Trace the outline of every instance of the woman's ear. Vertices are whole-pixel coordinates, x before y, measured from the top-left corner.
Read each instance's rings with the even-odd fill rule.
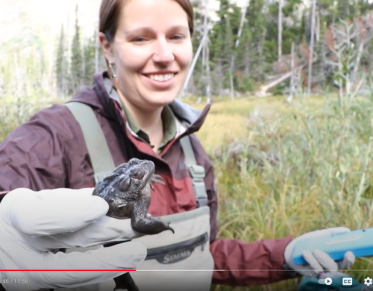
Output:
[[[99,41],[104,55],[106,59],[108,62],[112,62],[114,61],[114,57],[112,51],[112,45],[107,39],[105,34],[101,32],[100,32],[98,36],[99,37]]]

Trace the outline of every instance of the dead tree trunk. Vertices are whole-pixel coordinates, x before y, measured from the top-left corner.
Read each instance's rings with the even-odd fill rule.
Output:
[[[241,16],[239,29],[237,35],[237,37],[234,48],[231,58],[230,67],[230,96],[232,101],[234,99],[235,89],[234,91],[233,77],[233,73],[235,65],[235,57],[234,53],[236,48],[239,46],[239,42],[242,32],[245,19],[245,17],[248,5],[249,5],[249,1],[247,1],[244,5],[241,10]]]
[[[209,40],[208,35],[207,33],[207,38],[205,42],[204,41],[203,54],[203,62],[205,67],[206,73],[206,90],[205,94],[206,94],[207,103],[211,102],[211,78],[210,74],[209,57]],[[208,31],[208,25],[209,27],[208,18],[208,0],[205,1],[204,14],[204,18],[203,31]]]
[[[316,4],[316,0],[312,0],[312,4],[311,23],[311,29],[310,48],[310,56],[308,62],[308,83],[307,92],[309,96],[311,92],[312,78],[312,70],[314,45],[315,29],[315,16]]]
[[[203,29],[203,35],[201,41],[192,61],[192,62],[182,89],[178,98],[180,98],[182,93],[185,93],[187,87],[189,83],[189,81],[192,75],[199,56],[202,50],[207,44],[208,46],[208,37],[209,31],[210,21],[207,16],[207,2],[206,4],[206,8],[204,16],[206,20],[206,24],[204,24]],[[209,0],[205,1],[208,2],[208,1]]]
[[[277,0],[279,1],[278,6],[278,60],[279,62],[282,54],[282,12],[283,0]]]

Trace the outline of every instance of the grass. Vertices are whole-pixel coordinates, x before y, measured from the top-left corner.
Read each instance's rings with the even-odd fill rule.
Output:
[[[309,98],[295,98],[290,104],[282,97],[255,99],[238,99],[233,102],[223,100],[213,104],[205,123],[197,135],[214,163],[219,195],[219,237],[250,241],[279,238],[289,235],[297,236],[309,231],[338,226],[346,226],[352,229],[356,229],[373,226],[373,176],[372,171],[373,101],[367,98],[359,98],[340,100],[330,96],[320,96]],[[17,125],[26,120],[31,113],[46,104],[27,106],[27,101],[10,106],[3,103],[0,107],[1,124],[0,141]],[[213,286],[214,291],[239,290],[295,290],[297,280],[289,280],[265,286],[235,287]],[[348,273],[361,282],[366,276],[372,275],[373,260],[369,258],[359,259]],[[203,104],[199,104],[195,107],[203,108]]]
[[[372,113],[373,103],[368,99],[356,99],[346,100],[342,103],[338,99],[322,96],[305,99],[296,99],[290,104],[280,97],[263,100],[238,100],[234,102],[223,102],[212,105],[211,112],[198,135],[215,163],[219,194],[219,215],[220,237],[254,241],[261,239],[281,238],[288,235],[296,236],[312,230],[338,226],[344,226],[355,229],[373,226],[372,155]],[[346,272],[361,282],[366,276],[372,275],[373,259],[358,259],[352,271]],[[216,285],[215,290],[251,290],[276,289],[294,290],[295,279],[264,287],[252,288],[242,287],[233,289]],[[266,161],[272,156],[271,162]]]

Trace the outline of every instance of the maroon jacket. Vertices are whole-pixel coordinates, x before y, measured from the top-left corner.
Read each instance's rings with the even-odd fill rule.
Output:
[[[16,188],[24,187],[36,190],[58,188],[81,188],[94,187],[93,172],[84,139],[79,125],[64,105],[54,105],[36,113],[30,120],[13,131],[0,146],[0,191],[9,191]],[[116,166],[134,157],[151,160],[155,163],[156,173],[161,175],[166,186],[156,183],[148,212],[154,216],[160,216],[194,209],[196,204],[187,169],[179,162],[185,159],[179,143],[180,136],[169,143],[160,155],[156,154],[148,144],[132,135],[125,125],[125,117],[120,109],[120,104],[109,96],[105,87],[104,73],[95,75],[93,87],[82,88],[72,99],[90,105],[94,110],[105,135]],[[205,181],[211,216],[211,242],[210,247],[215,263],[215,269],[222,270],[213,274],[213,283],[225,285],[255,285],[266,284],[289,278],[293,272],[283,271],[284,259],[284,250],[291,238],[264,240],[249,243],[237,240],[217,238],[217,196],[214,180],[214,170],[212,164],[194,133],[200,129],[210,108],[208,104],[202,112],[176,100],[170,106],[176,116],[187,128],[185,134],[190,135],[197,163],[205,168],[206,174]]]

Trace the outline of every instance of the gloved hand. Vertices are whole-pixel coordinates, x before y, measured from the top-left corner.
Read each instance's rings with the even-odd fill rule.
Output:
[[[307,233],[300,236],[291,241],[286,247],[284,255],[285,259],[285,263],[292,269],[298,273],[303,276],[311,277],[315,277],[321,273],[330,272],[336,272],[339,268],[344,269],[348,269],[352,266],[355,261],[355,257],[353,253],[349,251],[345,253],[344,257],[342,261],[336,262],[327,254],[319,250],[315,250],[313,254],[309,251],[304,251],[303,256],[304,260],[310,265],[305,266],[301,265],[295,265],[292,260],[294,248],[299,241],[305,239],[325,236],[338,233],[343,233],[350,232],[350,229],[343,227],[336,227],[327,229],[319,230]]]
[[[66,189],[43,190],[36,192],[23,188],[19,188],[8,193],[3,199],[0,204],[0,269],[15,270],[41,270],[60,269],[65,271],[0,271],[1,283],[6,290],[37,290],[43,288],[53,289],[60,288],[70,288],[107,281],[127,272],[114,270],[136,269],[145,259],[147,252],[145,246],[137,242],[127,242],[104,248],[100,248],[86,252],[56,253],[56,249],[63,248],[86,247],[105,243],[129,240],[139,235],[132,229],[130,219],[119,220],[106,216],[109,206],[105,200],[97,196],[92,196],[93,188],[87,188],[78,190]],[[93,270],[112,270],[114,271],[68,271],[76,269]]]

